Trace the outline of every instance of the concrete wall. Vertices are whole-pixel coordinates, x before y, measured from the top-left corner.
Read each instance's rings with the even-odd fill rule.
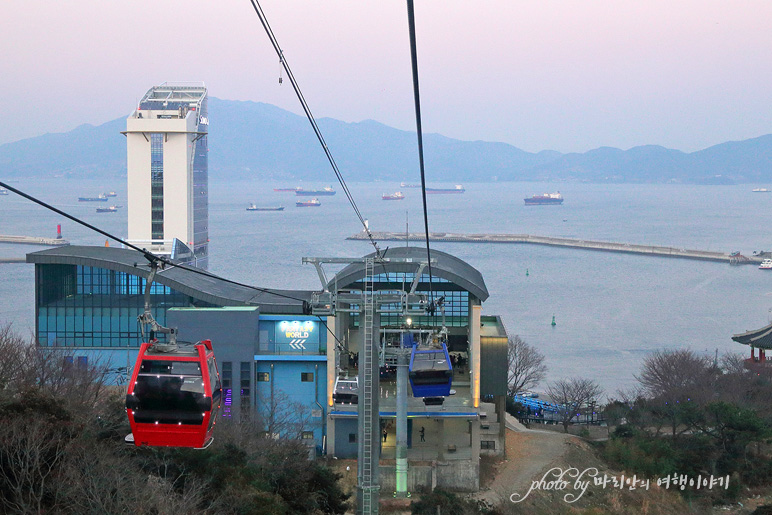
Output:
[[[419,465],[408,464],[408,491],[413,492],[424,490],[432,490],[437,487],[459,492],[475,492],[479,490],[479,464],[468,461],[450,461]],[[396,487],[395,479],[396,465],[380,465],[379,469],[380,475],[380,482],[382,495],[395,491]]]
[[[334,435],[334,444],[335,456],[342,459],[349,458],[357,458],[357,445],[356,441],[350,442],[349,439],[351,434],[357,435],[357,421],[354,417],[350,419],[334,419],[335,428]]]
[[[248,389],[249,393],[248,406],[255,406],[254,369],[253,365],[255,351],[258,343],[259,309],[255,307],[225,307],[223,308],[170,308],[167,313],[167,325],[178,329],[178,340],[195,342],[205,339],[211,339],[219,371],[222,377],[224,363],[228,362],[232,365],[231,386],[232,394],[230,407],[226,406],[227,392],[223,392],[223,414],[227,414],[229,408],[231,417],[240,417],[240,391],[241,387],[240,368],[242,362],[249,363],[250,368]]]
[[[192,112],[184,119],[127,118],[128,227],[128,240],[150,240],[152,235],[151,230],[151,152],[150,133],[161,133],[165,135],[163,146],[164,195],[164,240],[176,238],[187,244],[193,242],[192,170],[191,165],[192,140],[195,135],[189,134],[196,131],[197,116]]]

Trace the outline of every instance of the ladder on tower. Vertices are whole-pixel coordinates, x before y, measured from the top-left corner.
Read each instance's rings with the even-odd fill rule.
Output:
[[[362,440],[362,471],[361,486],[363,497],[361,505],[363,514],[378,513],[378,485],[374,484],[374,470],[378,465],[378,451],[374,445],[374,435],[376,429],[380,438],[379,413],[375,412],[374,397],[380,393],[374,390],[374,372],[377,348],[375,348],[373,334],[375,304],[374,291],[374,258],[367,258],[365,262],[365,286],[363,304],[363,323],[364,341],[361,364],[363,375],[363,383],[360,401],[363,412],[363,425],[360,429]]]

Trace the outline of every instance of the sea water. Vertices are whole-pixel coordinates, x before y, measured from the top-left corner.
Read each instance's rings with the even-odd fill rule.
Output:
[[[549,380],[567,377],[587,377],[599,382],[610,396],[634,384],[643,358],[656,349],[688,348],[709,356],[731,352],[749,353],[748,348],[730,341],[733,334],[767,325],[772,304],[772,274],[751,266],[520,244],[431,243],[432,247],[463,259],[481,272],[491,296],[483,304],[483,314],[501,316],[510,334],[518,335],[545,355]],[[727,252],[772,250],[772,195],[750,191],[759,185],[724,186],[503,183],[466,183],[464,195],[428,195],[429,228],[431,232],[510,233],[590,239]],[[359,257],[372,251],[369,242],[345,240],[363,228],[339,186],[334,197],[319,197],[322,207],[296,208],[293,192],[274,192],[273,187],[321,188],[331,181],[301,184],[290,181],[281,184],[259,180],[219,181],[213,172],[210,179],[210,271],[233,280],[258,286],[292,289],[319,289],[320,283],[314,267],[300,264],[303,257]],[[96,207],[127,204],[125,179],[93,180],[58,179],[20,180],[10,184],[120,237],[126,237],[127,213],[125,206],[116,213],[96,213]],[[374,231],[411,232],[424,232],[420,191],[389,182],[352,183],[349,187],[362,213]],[[54,237],[56,224],[62,223],[64,236],[74,244],[104,245],[106,238],[13,194],[0,198],[0,233]],[[25,264],[0,264],[0,324],[11,322],[17,331],[30,335],[34,326],[34,266]],[[566,199],[561,206],[524,206],[524,197],[559,190]],[[22,257],[40,247],[0,245],[0,257]],[[112,189],[119,194],[107,202],[77,203],[78,196],[93,196]],[[259,206],[285,205],[284,212],[246,212],[246,207],[253,202]],[[407,198],[400,201],[382,201],[380,195],[401,190]],[[405,245],[400,242],[380,242],[381,249]]]

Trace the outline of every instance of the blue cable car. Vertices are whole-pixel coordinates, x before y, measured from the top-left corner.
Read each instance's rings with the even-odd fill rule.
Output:
[[[430,398],[445,397],[451,395],[452,375],[452,366],[446,344],[442,343],[440,348],[418,350],[417,345],[413,345],[409,367],[409,377],[414,397]]]

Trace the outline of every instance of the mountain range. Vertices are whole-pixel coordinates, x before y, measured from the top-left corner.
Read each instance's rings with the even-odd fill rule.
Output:
[[[437,134],[424,134],[424,146],[427,180],[431,182],[496,181],[669,182],[719,184],[772,182],[772,134],[742,141],[722,143],[699,151],[688,153],[653,145],[638,146],[627,150],[603,147],[581,153],[563,153],[547,150],[536,153],[527,152],[505,143],[453,139]],[[327,159],[306,118],[266,103],[225,100],[209,97],[209,176],[224,179],[257,175],[269,179],[330,181],[333,176]],[[49,134],[0,145],[0,177],[65,175],[116,176],[126,174],[126,143],[120,131],[125,129],[125,118],[121,117],[98,126],[82,125],[66,133]],[[416,182],[418,175],[417,143],[415,133],[396,129],[372,120],[350,123],[323,117],[318,124],[343,176],[352,181],[388,180]]]

